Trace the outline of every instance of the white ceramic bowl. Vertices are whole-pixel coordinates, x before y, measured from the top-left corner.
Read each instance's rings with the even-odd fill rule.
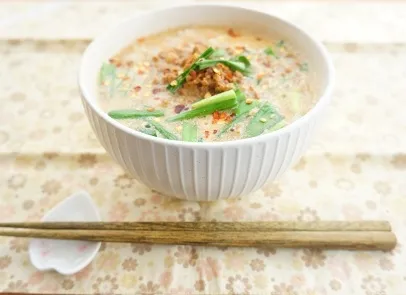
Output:
[[[299,28],[288,22],[268,14],[240,7],[219,5],[191,5],[168,8],[144,13],[124,22],[93,41],[85,51],[80,68],[79,81],[84,107],[92,127],[101,143],[110,155],[124,168],[138,180],[150,187],[166,195],[191,200],[208,201],[245,195],[260,188],[267,181],[274,180],[299,159],[307,147],[330,96],[334,72],[332,63],[324,47]],[[210,143],[192,143],[152,137],[126,127],[112,119],[97,105],[97,81],[99,70],[103,62],[137,38],[174,27],[197,24],[235,26],[247,26],[265,32],[275,33],[282,36],[300,49],[307,57],[316,77],[314,82],[319,101],[311,111],[297,121],[278,131],[252,138],[228,142]]]

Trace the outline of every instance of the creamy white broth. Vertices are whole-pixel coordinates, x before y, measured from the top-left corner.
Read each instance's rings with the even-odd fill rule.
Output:
[[[247,31],[220,27],[200,27],[174,29],[135,40],[132,44],[107,61],[101,74],[99,102],[102,109],[108,113],[113,110],[134,109],[154,112],[163,110],[164,116],[146,118],[157,122],[181,140],[184,121],[168,122],[167,120],[177,114],[191,109],[191,104],[197,101],[237,87],[245,94],[245,103],[259,105],[245,114],[244,118],[220,135],[221,131],[236,118],[235,109],[222,111],[189,120],[189,122],[197,125],[198,141],[225,141],[241,139],[249,136],[245,132],[247,126],[264,103],[270,103],[283,120],[274,125],[270,125],[263,133],[271,132],[289,124],[309,111],[317,103],[310,80],[311,67],[300,53],[300,48],[294,48],[281,36],[264,36]],[[243,54],[250,62],[250,76],[245,76],[236,71],[230,79],[230,69],[224,66],[216,66],[207,72],[207,77],[226,77],[217,84],[209,83],[198,83],[196,87],[191,76],[189,82],[173,94],[166,89],[167,85],[188,66],[183,63],[189,58],[191,62],[208,47],[224,50],[226,54],[221,58],[230,59]],[[120,123],[137,130],[155,129],[143,118],[136,119],[118,119]],[[161,133],[156,131],[156,137],[166,137]],[[270,47],[273,52],[264,53]],[[199,75],[206,75],[202,71]]]

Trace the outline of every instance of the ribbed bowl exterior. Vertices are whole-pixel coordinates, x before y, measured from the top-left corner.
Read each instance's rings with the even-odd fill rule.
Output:
[[[265,182],[276,179],[293,164],[298,161],[308,145],[319,115],[317,112],[288,132],[282,133],[278,136],[261,136],[243,144],[229,145],[218,145],[208,148],[197,145],[187,146],[152,141],[127,133],[111,124],[97,114],[88,104],[86,100],[82,98],[84,107],[92,127],[100,142],[114,160],[124,168],[135,178],[151,188],[166,195],[188,200],[207,201],[243,196],[262,187]]]
[[[166,195],[189,200],[208,201],[247,195],[263,186],[265,182],[275,180],[301,157],[309,143],[319,119],[328,103],[334,78],[334,69],[330,58],[323,45],[313,39],[299,28],[288,22],[269,14],[237,6],[210,4],[194,4],[160,9],[138,15],[121,23],[94,40],[84,52],[79,73],[79,86],[81,91],[83,104],[89,120],[100,142],[112,157],[135,178],[150,187]],[[284,36],[301,50],[312,66],[312,78],[315,82],[315,91],[319,99],[316,105],[305,115],[285,128],[272,133],[248,139],[219,143],[189,143],[152,137],[142,134],[122,125],[108,116],[97,104],[97,88],[95,84],[101,65],[106,59],[138,37],[161,31],[168,28],[195,24],[222,25],[227,27],[236,20],[241,20],[240,25],[245,25],[267,33],[275,33]]]

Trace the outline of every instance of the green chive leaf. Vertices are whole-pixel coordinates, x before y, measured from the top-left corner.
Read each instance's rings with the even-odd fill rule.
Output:
[[[142,128],[144,129],[140,129],[139,131],[145,134],[152,136],[157,137],[157,134],[155,129],[151,128]]]
[[[251,64],[248,58],[242,55],[241,55],[231,60],[233,60],[238,61],[244,63],[244,64],[246,67],[246,68],[250,67]]]
[[[213,104],[219,103],[230,100],[235,100],[236,98],[236,94],[234,90],[229,90],[218,94],[201,100],[192,104],[192,109],[196,109],[212,105]]]
[[[226,55],[227,55],[226,51],[222,49],[216,49],[211,55],[210,57],[213,58],[217,58],[222,57]]]
[[[177,115],[167,119],[168,122],[170,122],[189,119],[197,117],[199,117],[211,114],[215,112],[215,111],[219,111],[231,109],[236,108],[237,104],[236,100],[230,100],[222,102],[202,107],[197,109],[193,109],[188,111],[183,112]]]
[[[309,71],[308,70],[308,63],[304,62],[305,63],[301,63],[299,66],[300,71],[305,72]]]
[[[254,100],[251,104],[247,104],[246,101],[246,97],[244,93],[239,89],[237,89],[235,90],[237,98],[238,106],[236,110],[236,115],[239,115],[248,112],[254,108],[258,106],[259,102],[256,100]]]
[[[273,47],[267,47],[264,51],[265,54],[273,56],[276,56],[272,48]]]
[[[146,121],[156,129],[164,138],[174,140],[178,140],[178,137],[173,133],[168,130],[162,125],[155,121],[146,119]]]
[[[184,141],[195,142],[198,140],[197,137],[198,129],[196,124],[194,123],[189,122],[185,121],[183,124],[182,135],[182,140]]]
[[[302,103],[301,99],[302,97],[300,93],[296,91],[293,91],[286,94],[286,98],[285,99],[291,103],[291,111],[297,114],[301,112],[302,107]]]
[[[278,47],[283,47],[285,44],[284,40],[281,40],[277,42],[276,45]]]
[[[233,71],[238,71],[242,73],[242,74],[246,76],[250,74],[250,71],[249,66],[247,66],[245,62],[239,61],[226,60],[222,60],[218,59],[220,60],[201,60],[201,61],[197,63],[197,68],[198,70],[202,70],[209,67],[213,67],[218,64],[222,64],[226,66],[232,70]]]
[[[100,71],[100,80],[99,82],[101,83],[107,80],[108,77],[111,77],[115,75],[116,69],[115,65],[108,63],[103,63],[103,64]]]
[[[114,110],[109,112],[108,114],[111,118],[116,119],[132,119],[144,117],[157,117],[164,116],[164,112],[160,110],[154,111],[135,110],[133,109],[124,109],[122,110]]]
[[[282,120],[276,124],[270,128],[269,127],[268,132],[272,132],[280,129],[286,126],[288,124],[283,120]]]
[[[245,133],[247,137],[252,137],[260,135],[267,129],[270,128],[282,120],[283,118],[275,109],[270,103],[265,103],[258,111],[248,124],[246,128]]]

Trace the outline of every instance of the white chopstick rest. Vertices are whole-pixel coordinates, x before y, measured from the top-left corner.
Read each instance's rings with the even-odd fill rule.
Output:
[[[70,275],[78,272],[87,266],[93,260],[100,248],[101,242],[75,241],[40,239],[32,239],[29,245],[29,255],[31,262],[37,269],[42,271],[49,270],[53,270],[65,275]],[[71,195],[58,204],[53,208],[43,217],[42,221],[46,222],[53,221],[78,221],[82,222],[89,221],[101,221],[98,210],[91,197],[86,191],[81,191]]]

